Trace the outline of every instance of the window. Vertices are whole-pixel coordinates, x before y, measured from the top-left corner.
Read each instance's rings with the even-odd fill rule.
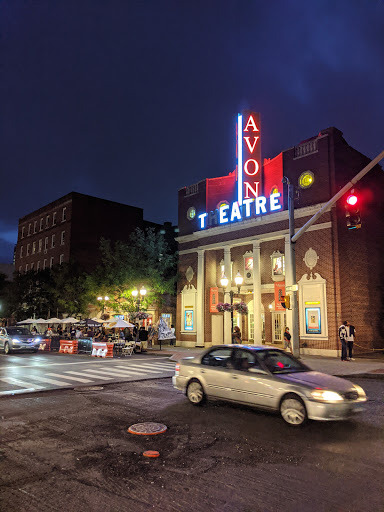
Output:
[[[52,224],[53,226],[56,225],[56,220],[57,212],[54,212],[52,216]]]
[[[40,269],[40,261],[38,261],[37,264],[37,271],[41,270]]]
[[[26,251],[26,256],[29,256],[30,248],[30,244],[27,244]]]
[[[61,234],[61,239],[60,244],[63,245],[65,244],[65,231],[62,231]]]
[[[50,227],[49,226],[50,215],[47,215],[46,218],[46,228]]]
[[[261,368],[259,363],[253,353],[249,351],[241,349],[235,349],[232,356],[231,360],[227,362],[227,366],[236,370],[243,371],[247,371],[251,368]]]
[[[34,262],[32,262],[31,265],[31,270],[35,269],[34,268]]]
[[[21,239],[23,239],[25,234],[25,227],[24,225],[21,229]]]
[[[20,251],[20,258],[24,257],[23,256],[23,246],[21,246]]]
[[[19,266],[19,273],[23,272],[22,271],[22,266]]]
[[[284,254],[280,253],[280,251],[275,251],[271,256],[271,260],[272,280],[275,281],[282,281],[284,280],[285,272],[285,258]]]
[[[54,260],[54,259],[52,256],[50,259],[50,268],[52,268]]]
[[[52,235],[51,244],[51,248],[54,248],[55,246],[55,234]]]
[[[43,269],[46,269],[47,261],[47,259],[44,259],[43,264]]]
[[[32,254],[35,254],[36,252],[36,241],[34,241],[32,245]]]
[[[37,221],[34,221],[34,224],[33,233],[36,233],[37,231]]]
[[[44,221],[42,217],[40,220],[40,231],[44,230],[43,229],[43,221]]]
[[[64,254],[61,254],[60,257],[60,262],[59,260],[60,266],[64,261]]]
[[[38,252],[41,253],[42,249],[42,239],[40,239],[38,243]]]
[[[26,264],[25,267],[25,272],[29,271],[28,270],[28,264]]]
[[[32,235],[31,234],[31,223],[29,223],[28,228],[28,236]]]
[[[214,349],[204,356],[201,362],[205,365],[219,367],[226,367],[227,361],[231,358],[232,348],[220,348],[218,349]]]
[[[48,248],[48,237],[45,237],[44,250],[46,252]]]
[[[62,221],[63,223],[66,219],[66,209],[68,208],[64,207],[62,210]]]

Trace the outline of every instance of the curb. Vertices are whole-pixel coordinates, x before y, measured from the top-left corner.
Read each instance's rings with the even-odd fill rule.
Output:
[[[357,378],[368,379],[384,380],[384,374],[382,373],[376,373],[378,374],[372,373],[353,373],[355,374],[339,375],[334,375],[334,376],[347,379]]]

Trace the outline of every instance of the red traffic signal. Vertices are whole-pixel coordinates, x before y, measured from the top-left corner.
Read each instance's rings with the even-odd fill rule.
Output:
[[[357,196],[353,194],[350,194],[347,199],[347,203],[351,206],[353,206],[357,204],[358,200]]]
[[[359,199],[352,189],[346,200],[345,207],[345,212],[347,223],[347,227],[349,230],[361,228],[361,216],[360,212]]]

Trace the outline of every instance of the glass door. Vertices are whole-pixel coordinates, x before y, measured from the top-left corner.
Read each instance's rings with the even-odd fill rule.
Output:
[[[272,312],[272,343],[277,344],[283,344],[283,336],[285,328],[285,313],[283,312]]]

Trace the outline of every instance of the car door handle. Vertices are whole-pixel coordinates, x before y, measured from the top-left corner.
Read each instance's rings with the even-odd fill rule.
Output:
[[[234,379],[238,379],[238,376],[234,375],[232,375],[233,380]]]
[[[205,370],[201,370],[201,373],[205,373],[206,371]]]

